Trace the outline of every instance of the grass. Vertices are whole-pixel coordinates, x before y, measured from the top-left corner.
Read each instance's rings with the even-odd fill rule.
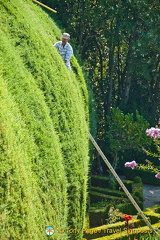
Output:
[[[55,24],[40,7],[28,0],[13,0],[12,2],[8,1],[1,3],[1,8],[0,55],[1,59],[0,86],[0,132],[1,181],[0,194],[1,192],[1,208],[2,212],[0,225],[2,239],[47,239],[45,232],[45,226],[53,226],[55,229],[54,239],[82,239],[82,232],[70,235],[66,230],[62,235],[58,229],[76,228],[82,230],[84,221],[87,191],[88,169],[88,138],[86,129],[88,125],[88,95],[85,81],[80,67],[74,57],[72,59],[72,67],[73,71],[69,72],[65,66],[61,58],[57,52],[53,47],[53,43],[60,39],[61,33]]]

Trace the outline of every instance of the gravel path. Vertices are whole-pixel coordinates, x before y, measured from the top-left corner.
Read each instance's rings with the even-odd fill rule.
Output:
[[[143,190],[144,204],[144,208],[150,207],[156,205],[160,205],[160,186],[156,186],[147,184],[143,184]],[[124,175],[120,175],[119,177],[123,180],[124,179],[126,179]]]
[[[144,208],[153,206],[159,204],[160,206],[160,186],[156,186],[145,184],[143,184],[143,188],[144,204]]]

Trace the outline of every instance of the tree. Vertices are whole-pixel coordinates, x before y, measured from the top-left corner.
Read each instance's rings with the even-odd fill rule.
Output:
[[[114,169],[116,169],[119,159],[119,154],[124,151],[130,149],[140,151],[146,146],[149,146],[151,143],[151,139],[150,139],[146,136],[145,131],[148,127],[149,125],[147,121],[141,116],[136,111],[136,115],[131,114],[127,114],[125,115],[120,109],[116,108],[112,109],[111,114],[108,118],[108,123],[109,127],[107,133],[107,137],[109,141],[110,150],[113,161],[112,165]],[[114,181],[112,177],[110,177],[111,181],[109,182],[113,185]]]

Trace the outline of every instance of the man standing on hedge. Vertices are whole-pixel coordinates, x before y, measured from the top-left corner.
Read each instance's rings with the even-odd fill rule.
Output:
[[[54,44],[53,46],[57,48],[58,51],[61,55],[63,59],[65,64],[69,71],[71,69],[70,64],[70,59],[73,54],[73,50],[71,45],[68,42],[70,38],[70,35],[67,33],[63,33],[62,37],[62,41],[60,41]]]

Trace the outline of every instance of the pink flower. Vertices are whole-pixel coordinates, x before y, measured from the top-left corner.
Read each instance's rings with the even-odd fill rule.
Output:
[[[148,136],[149,136],[153,138],[157,138],[160,137],[160,129],[158,128],[151,127],[151,128],[146,130],[147,137]]]
[[[157,178],[160,178],[160,173],[158,173],[154,176]]]
[[[135,161],[131,161],[133,162],[127,162],[125,163],[125,167],[131,167],[133,170],[137,164]]]

